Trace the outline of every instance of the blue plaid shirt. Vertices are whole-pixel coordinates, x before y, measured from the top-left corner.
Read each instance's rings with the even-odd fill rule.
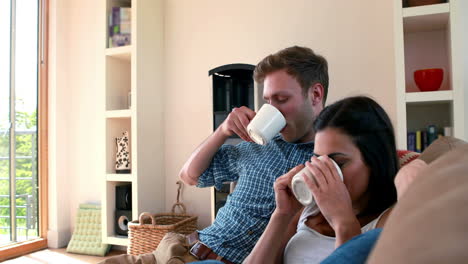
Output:
[[[249,254],[266,227],[275,208],[275,199],[273,185],[276,179],[287,172],[292,168],[309,160],[313,153],[314,143],[304,143],[296,144],[285,142],[281,136],[277,135],[265,146],[247,142],[243,142],[235,146],[231,145],[223,145],[215,155],[209,168],[199,178],[197,187],[203,187],[214,186],[219,190],[224,182],[238,181],[235,190],[228,197],[225,205],[218,211],[216,219],[212,225],[198,232],[200,240],[219,255],[234,263],[241,263]]]

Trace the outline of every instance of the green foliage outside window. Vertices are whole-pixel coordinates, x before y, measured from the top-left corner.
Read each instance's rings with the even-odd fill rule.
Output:
[[[37,209],[38,205],[37,192],[37,125],[37,115],[35,110],[33,113],[19,112],[16,113],[16,130],[18,134],[16,136],[16,195],[33,195],[32,200],[35,204],[32,214],[34,214],[34,218],[37,219]],[[10,186],[9,181],[9,154],[10,142],[8,133],[0,133],[0,166],[0,195],[9,195]],[[0,227],[10,227],[10,219],[6,217],[10,215],[10,199],[7,197],[0,197]],[[27,222],[25,218],[17,218],[17,228],[27,228]],[[17,206],[22,206],[26,205],[27,200],[26,196],[16,197]],[[28,230],[28,237],[38,236],[37,229],[38,224],[36,219],[33,230]],[[26,208],[16,208],[16,217],[26,217]],[[9,229],[0,228],[0,235],[6,235],[10,233]],[[22,229],[18,229],[17,236],[26,236],[26,230]],[[33,133],[23,134],[18,133],[23,130],[33,130]],[[35,181],[31,180],[31,177],[36,177]]]

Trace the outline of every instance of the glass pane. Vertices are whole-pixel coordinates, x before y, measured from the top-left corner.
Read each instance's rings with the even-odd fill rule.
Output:
[[[16,118],[15,129],[15,164],[16,208],[16,231],[17,237],[16,241],[24,241],[33,238],[38,237],[38,205],[37,186],[37,106],[38,46],[38,0],[16,0],[16,40],[15,63],[15,114]]]
[[[10,80],[10,73],[9,69],[10,65],[10,1],[2,0],[0,2],[0,36],[2,36],[2,41],[0,41],[0,124],[0,245],[10,242],[10,212],[9,208],[10,203],[9,194],[9,113],[10,102],[9,104],[10,94],[10,90],[9,86]]]

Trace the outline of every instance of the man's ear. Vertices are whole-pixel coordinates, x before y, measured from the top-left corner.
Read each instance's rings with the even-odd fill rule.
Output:
[[[313,106],[318,105],[323,105],[324,92],[324,88],[322,84],[320,83],[315,83],[309,88],[308,92],[309,94],[308,95],[311,101]]]

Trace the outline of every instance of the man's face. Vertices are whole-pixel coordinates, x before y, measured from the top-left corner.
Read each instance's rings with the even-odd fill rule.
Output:
[[[286,120],[286,125],[284,129],[280,131],[284,139],[289,142],[308,142],[314,140],[314,133],[312,128],[312,124],[315,117],[309,94],[303,95],[301,87],[297,80],[286,72],[285,70],[280,70],[267,75],[264,81],[264,87],[263,96],[266,101],[277,108],[284,116]]]

